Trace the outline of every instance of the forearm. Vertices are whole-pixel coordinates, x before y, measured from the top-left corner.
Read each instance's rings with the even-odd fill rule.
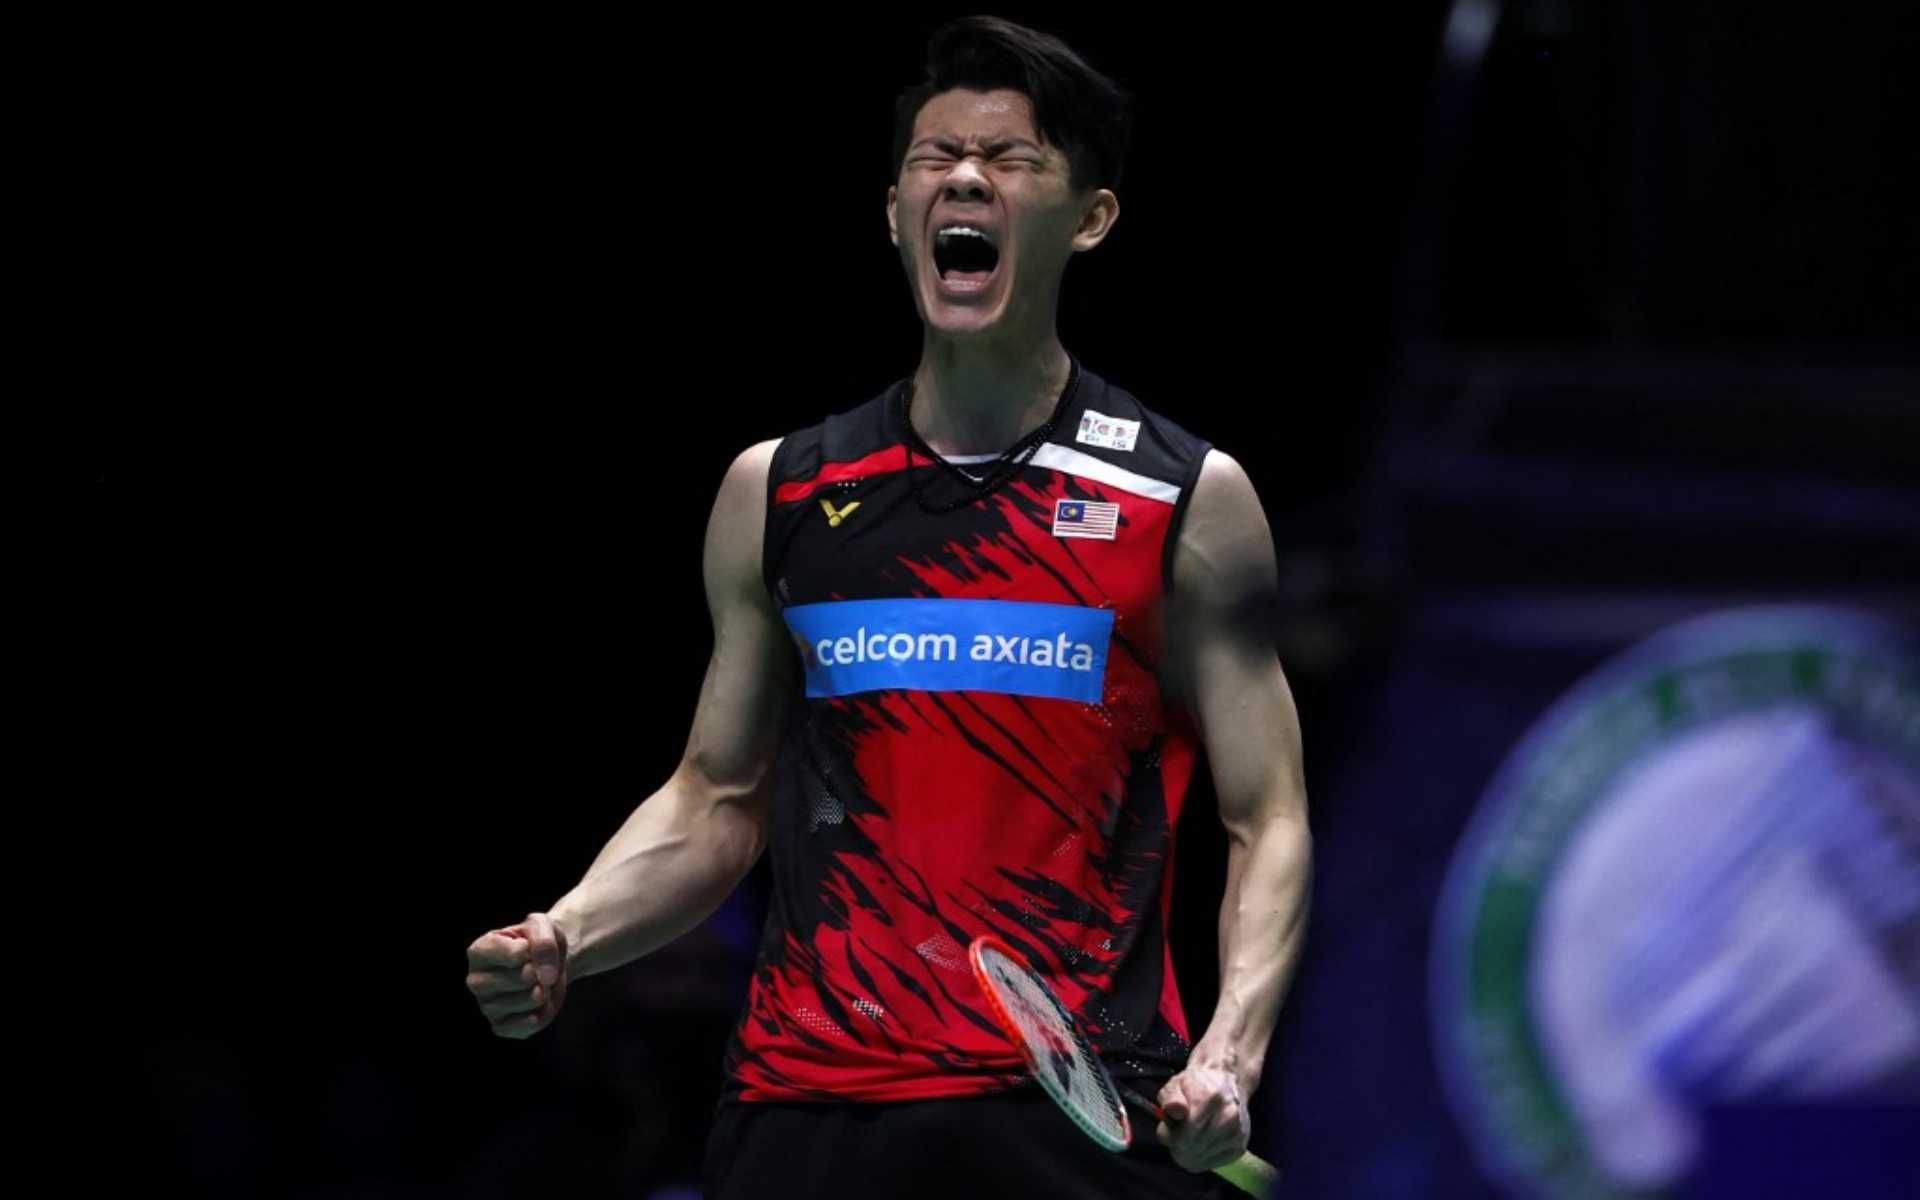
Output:
[[[548,911],[568,942],[569,977],[576,979],[611,970],[651,953],[687,932],[715,910],[758,859],[762,836],[743,805],[704,799],[683,773],[678,775],[637,808],[599,854],[580,882]]]
[[[1230,1070],[1248,1096],[1257,1087],[1273,1029],[1300,954],[1306,921],[1311,870],[1311,839],[1302,816],[1272,816],[1259,824],[1230,834],[1226,888],[1219,919],[1220,992],[1213,1018],[1194,1050],[1191,1063]]]

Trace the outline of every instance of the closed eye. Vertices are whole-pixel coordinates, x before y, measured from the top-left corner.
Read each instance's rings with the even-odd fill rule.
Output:
[[[952,167],[957,160],[952,157],[922,155],[911,157],[907,161],[908,165],[927,168],[944,169]],[[1039,168],[1044,166],[1042,160],[1030,157],[995,156],[990,161],[993,166],[1017,166]]]
[[[1011,162],[1031,166],[1043,165],[1043,161],[1034,154],[1032,146],[1016,142],[998,142],[983,146],[982,152],[994,162]],[[927,144],[925,151],[915,153],[909,156],[908,161],[918,163],[949,163],[965,155],[965,148],[958,143],[947,142]]]

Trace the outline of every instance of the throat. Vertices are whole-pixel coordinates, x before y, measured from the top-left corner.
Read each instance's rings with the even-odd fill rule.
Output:
[[[924,369],[915,376],[908,396],[911,425],[926,448],[948,460],[964,460],[1001,455],[1020,447],[1045,428],[1047,435],[1071,397],[1078,375],[1078,364],[1063,354],[1063,370],[1056,377],[989,377],[970,387],[956,388],[952,379],[931,378]]]

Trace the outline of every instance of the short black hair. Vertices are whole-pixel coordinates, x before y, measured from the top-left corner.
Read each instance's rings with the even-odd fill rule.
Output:
[[[993,16],[979,15],[957,19],[937,28],[928,41],[925,80],[903,91],[896,100],[892,177],[898,179],[917,115],[932,97],[957,88],[984,91],[1005,88],[1024,93],[1032,105],[1036,130],[1044,141],[1061,149],[1070,163],[1069,184],[1075,190],[1096,187],[1117,188],[1123,172],[1133,125],[1133,97],[1056,37]]]

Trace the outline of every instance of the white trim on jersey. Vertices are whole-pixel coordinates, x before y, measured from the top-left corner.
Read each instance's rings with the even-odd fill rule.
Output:
[[[1182,490],[1178,485],[1157,480],[1112,464],[1096,457],[1057,443],[1050,442],[1038,448],[1030,461],[1032,465],[1086,478],[1132,494],[1172,505],[1177,503]]]
[[[1136,495],[1170,504],[1177,504],[1181,490],[1178,485],[1159,481],[1058,443],[1048,442],[1037,449],[1029,461],[1030,465],[1087,478]],[[941,455],[945,462],[956,465],[969,465],[996,462],[1000,455]]]
[[[974,464],[994,462],[1000,459],[1002,455],[994,454],[978,454],[976,455],[941,455],[942,460],[951,464]]]

